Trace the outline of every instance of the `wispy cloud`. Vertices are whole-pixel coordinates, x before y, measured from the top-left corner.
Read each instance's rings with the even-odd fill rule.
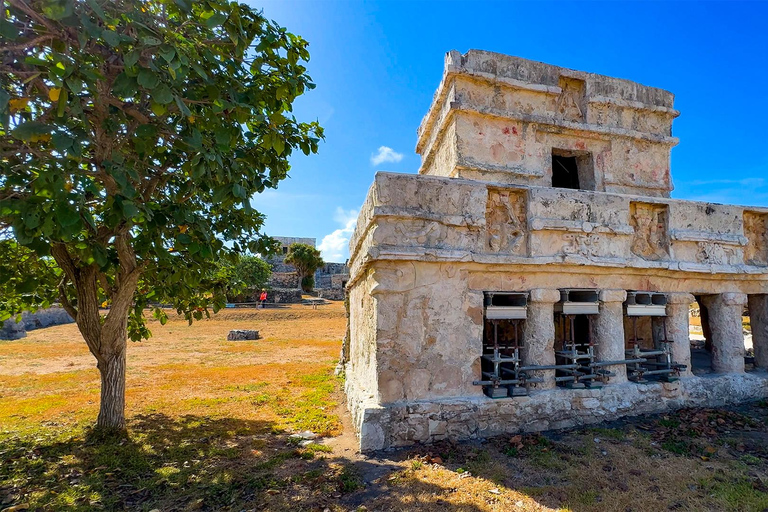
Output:
[[[684,181],[677,183],[677,192],[674,196],[681,199],[727,204],[758,206],[768,206],[768,180],[761,177],[747,177],[740,179],[721,179]]]
[[[385,162],[394,163],[400,162],[403,158],[403,153],[398,153],[391,148],[386,146],[380,146],[377,153],[371,155],[371,161],[372,165],[376,166],[380,164]]]
[[[323,237],[322,241],[318,246],[323,258],[327,262],[344,262],[349,256],[349,241],[351,236],[354,231],[358,214],[358,210],[345,210],[338,206],[334,218],[342,227]]]

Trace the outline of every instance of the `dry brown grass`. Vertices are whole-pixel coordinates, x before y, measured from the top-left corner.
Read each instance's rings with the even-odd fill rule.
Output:
[[[756,419],[710,440],[676,427],[677,437],[661,440],[650,433],[674,427],[675,418],[652,418],[611,428],[597,428],[544,436],[526,436],[523,448],[503,437],[483,443],[443,444],[368,457],[357,455],[350,420],[341,406],[340,381],[332,375],[345,327],[343,305],[336,303],[314,310],[301,306],[261,310],[228,310],[191,326],[175,316],[164,326],[152,321],[153,339],[129,344],[127,388],[129,439],[100,439],[88,430],[98,411],[99,379],[94,362],[73,324],[33,332],[24,340],[0,342],[0,507],[22,504],[41,510],[273,510],[350,511],[354,510],[441,511],[552,511],[762,510],[768,507],[768,430],[768,408],[752,405],[746,415]],[[286,434],[306,428],[330,437],[318,444],[299,448]],[[236,328],[258,328],[263,338],[257,341],[226,342],[226,332]]]
[[[291,399],[314,386],[302,386],[300,379],[304,376],[330,371],[338,356],[339,344],[345,328],[343,305],[334,302],[314,311],[300,305],[277,309],[226,309],[211,318],[189,325],[181,318],[171,313],[169,322],[163,326],[153,319],[149,323],[154,336],[139,343],[129,342],[127,372],[127,417],[160,411],[167,415],[178,416],[200,412],[246,420],[275,418],[268,408],[248,406],[249,389],[258,386],[260,392]],[[67,425],[94,418],[98,411],[99,378],[94,359],[87,349],[75,325],[69,324],[30,332],[26,339],[0,342],[0,425],[13,430],[44,421]],[[254,328],[260,330],[261,340],[226,342],[227,331],[239,328]]]

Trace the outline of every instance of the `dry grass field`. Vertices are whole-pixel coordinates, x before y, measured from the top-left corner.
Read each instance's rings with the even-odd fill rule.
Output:
[[[102,438],[88,428],[97,415],[99,378],[92,359],[73,324],[34,331],[24,340],[0,342],[0,510],[285,510],[350,511],[354,510],[503,511],[571,510],[575,511],[766,510],[768,503],[768,408],[756,403],[737,410],[683,411],[677,414],[546,435],[510,436],[479,442],[420,447],[364,457],[354,452],[354,435],[342,406],[341,379],[332,375],[346,324],[341,302],[313,309],[302,306],[270,309],[228,310],[191,326],[174,317],[164,326],[152,321],[153,338],[140,343],[129,343],[127,395],[128,438]],[[262,331],[260,341],[225,342],[228,329],[253,328]],[[302,447],[289,434],[309,429],[321,437]]]

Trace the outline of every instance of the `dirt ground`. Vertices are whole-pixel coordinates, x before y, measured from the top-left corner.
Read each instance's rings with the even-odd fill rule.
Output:
[[[228,310],[191,326],[175,316],[164,326],[152,321],[153,338],[139,343],[129,343],[127,381],[128,437],[104,437],[90,428],[98,411],[99,379],[94,362],[73,324],[30,332],[24,340],[0,341],[0,510],[275,510],[347,511],[358,510],[549,511],[768,510],[768,404],[755,403],[728,410],[691,410],[569,431],[407,449],[362,456],[357,451],[353,430],[343,404],[343,380],[333,374],[345,328],[343,305],[337,302],[315,309],[298,305],[283,308]],[[263,337],[256,341],[226,342],[229,329],[258,329]]]

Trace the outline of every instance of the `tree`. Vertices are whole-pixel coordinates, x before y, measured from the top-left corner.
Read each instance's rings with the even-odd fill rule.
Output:
[[[244,292],[253,296],[253,292],[260,290],[266,286],[272,272],[269,264],[261,258],[251,255],[240,255],[234,265],[228,262],[221,265],[220,272],[223,272],[223,278],[227,280],[227,300],[233,302],[237,302]]]
[[[320,251],[311,245],[300,243],[294,243],[289,246],[287,254],[285,258],[285,263],[293,265],[296,269],[302,289],[307,292],[311,291],[314,285],[314,280],[309,285],[309,281],[305,281],[305,278],[312,276],[318,268],[322,267],[325,263],[320,255]]]
[[[296,149],[308,154],[316,152],[323,131],[317,123],[301,123],[291,114],[293,100],[314,86],[303,65],[309,58],[307,43],[244,5],[218,0],[115,0],[8,0],[0,17],[0,184],[0,275],[15,275],[13,282],[3,284],[2,319],[58,300],[73,317],[101,373],[101,401],[97,427],[124,429],[126,338],[137,341],[150,336],[142,311],[151,303],[170,303],[191,322],[224,306],[227,283],[211,270],[215,261],[234,261],[239,252],[270,253],[276,244],[261,232],[264,216],[251,208],[251,196],[276,186],[289,172],[288,158]],[[153,315],[164,323],[165,312],[154,307]],[[13,260],[13,254],[27,255],[25,264]],[[103,315],[98,306],[106,301],[111,308]],[[18,266],[31,269],[31,274],[18,275]]]

